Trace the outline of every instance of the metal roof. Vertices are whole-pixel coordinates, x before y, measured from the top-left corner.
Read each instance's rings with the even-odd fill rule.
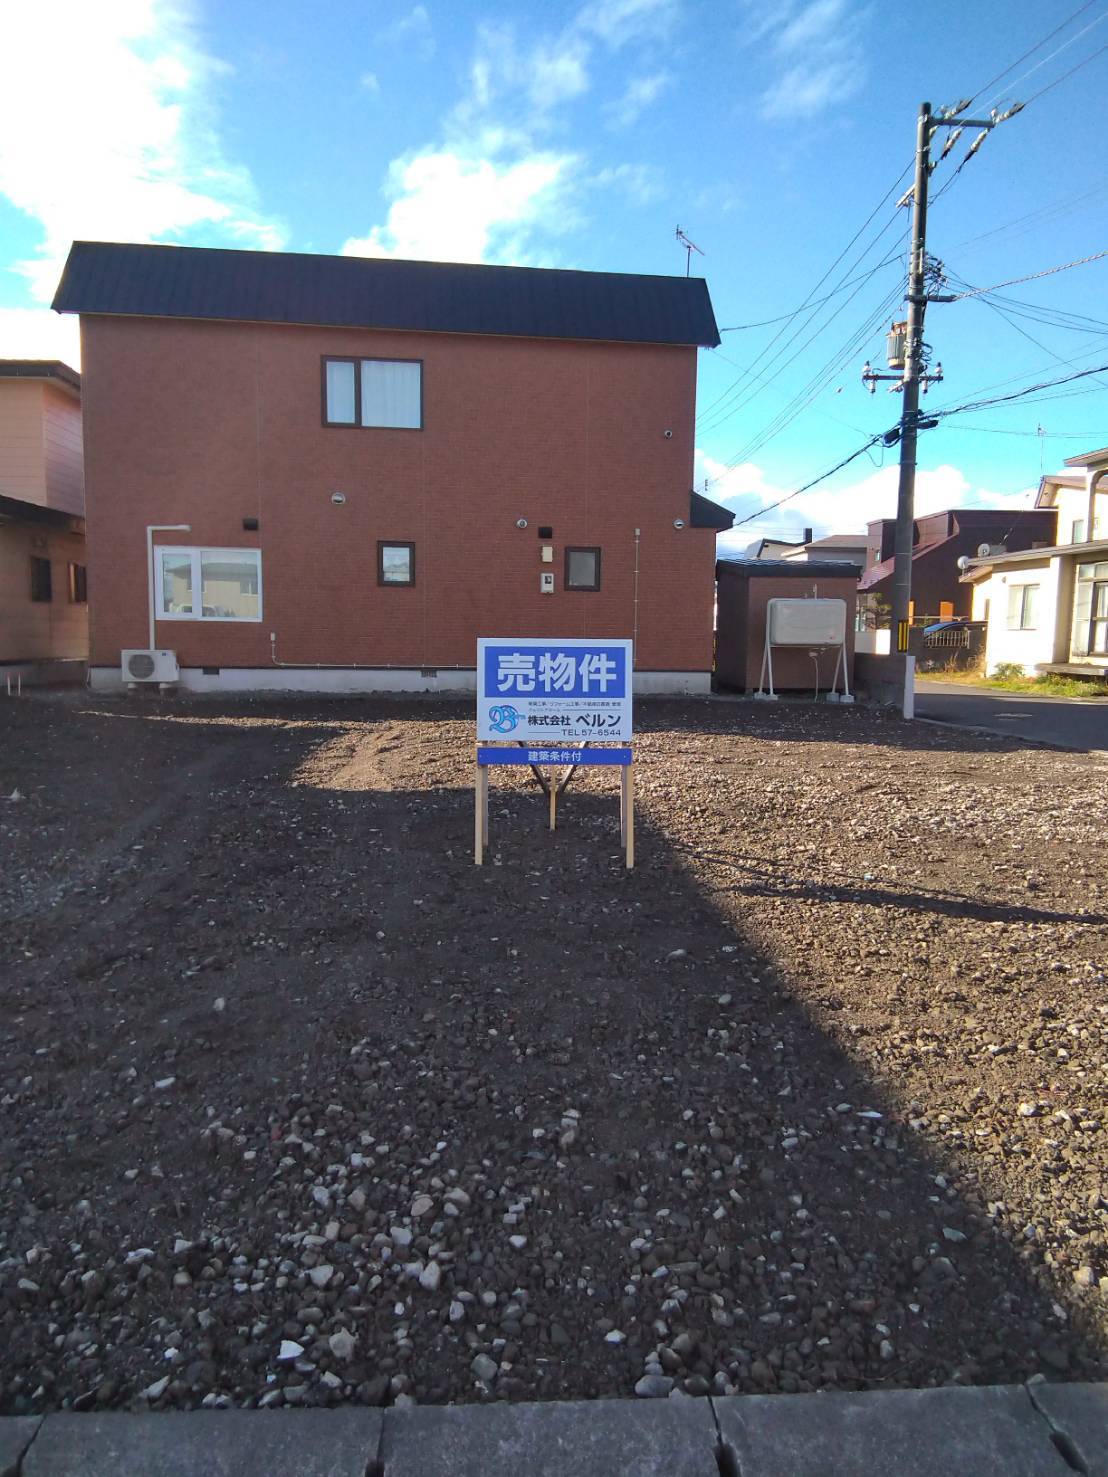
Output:
[[[81,383],[80,374],[62,361],[46,360],[0,359],[0,378],[55,379],[78,391]]]
[[[690,526],[698,528],[713,528],[719,531],[729,530],[733,525],[735,516],[732,511],[693,490],[690,495]]]
[[[1088,466],[1108,459],[1108,447],[1067,458],[1063,461],[1066,466]]]
[[[702,279],[550,269],[79,241],[73,244],[52,306],[57,312],[257,322],[715,347],[720,341],[706,284]]]
[[[802,579],[814,576],[823,577],[857,578],[861,572],[860,566],[851,561],[826,559],[802,561],[747,558],[724,558],[717,561],[716,571],[718,576],[725,571],[760,577],[780,577]]]

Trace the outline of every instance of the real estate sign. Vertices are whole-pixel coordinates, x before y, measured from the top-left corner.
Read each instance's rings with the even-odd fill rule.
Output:
[[[632,641],[621,639],[523,639],[487,638],[478,640],[477,671],[477,736],[479,741],[512,741],[551,750],[588,742],[625,742],[632,737]]]

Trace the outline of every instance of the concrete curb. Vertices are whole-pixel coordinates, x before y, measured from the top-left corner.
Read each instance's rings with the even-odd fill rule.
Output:
[[[1108,1384],[1058,1385],[1034,1382],[1026,1386],[963,1387],[834,1394],[479,1405],[378,1410],[344,1408],[336,1410],[62,1414],[0,1419],[0,1477],[448,1477],[721,1477],[951,1477],[951,1473],[977,1477],[1108,1477]]]

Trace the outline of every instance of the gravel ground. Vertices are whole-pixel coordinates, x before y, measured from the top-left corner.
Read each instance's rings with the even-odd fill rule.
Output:
[[[640,704],[638,868],[622,868],[613,777],[594,770],[574,780],[553,838],[525,772],[494,778],[490,865],[472,866],[471,708],[442,702],[246,703],[95,699],[75,693],[0,704],[0,1409],[328,1404],[830,1389],[1108,1377],[1108,862],[1108,766],[1095,759],[901,722],[866,711],[706,702]]]

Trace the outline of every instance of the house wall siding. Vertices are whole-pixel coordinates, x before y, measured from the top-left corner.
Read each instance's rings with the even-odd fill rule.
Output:
[[[82,340],[93,664],[116,665],[121,648],[147,644],[146,524],[189,522],[192,532],[157,535],[162,543],[262,549],[264,619],[258,624],[159,621],[156,644],[177,650],[182,666],[270,667],[272,631],[280,661],[387,667],[473,667],[477,634],[546,636],[631,635],[634,621],[635,530],[639,528],[638,668],[704,672],[710,669],[715,532],[672,525],[688,518],[696,362],[695,349],[163,320],[84,318]],[[333,428],[321,424],[321,358],[325,355],[423,360],[424,430]],[[415,541],[417,581],[411,588],[377,586],[377,540]],[[602,589],[594,593],[563,590],[566,545],[602,548]],[[539,573],[555,573],[556,594],[539,594]],[[554,564],[540,564],[541,542],[554,544]],[[244,532],[243,518],[258,518],[258,532]],[[539,541],[541,525],[553,526],[553,539]]]
[[[0,662],[51,659],[85,659],[88,649],[88,605],[68,601],[68,563],[85,563],[85,540],[77,533],[14,521],[0,523]],[[36,602],[31,599],[31,557],[48,558],[51,563],[52,601]]]
[[[39,381],[0,378],[0,495],[44,506],[47,501],[46,468],[42,422],[43,417],[44,387]]]
[[[1056,637],[1061,635],[1068,645],[1068,630],[1064,631],[1065,617],[1059,620],[1059,574],[1060,560],[1047,558],[1041,563],[1013,566],[1005,571],[995,571],[989,580],[982,582],[984,594],[974,600],[989,600],[989,614],[986,643],[986,670],[991,675],[999,665],[1012,663],[1021,667],[1026,675],[1034,675],[1037,663],[1048,663],[1066,658],[1056,651]],[[1035,630],[1009,630],[1007,626],[1009,590],[1015,585],[1034,584],[1039,586],[1037,624]]]
[[[42,434],[47,505],[79,517],[84,515],[84,485],[81,406],[77,399],[47,383],[42,388]]]

